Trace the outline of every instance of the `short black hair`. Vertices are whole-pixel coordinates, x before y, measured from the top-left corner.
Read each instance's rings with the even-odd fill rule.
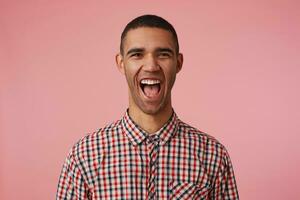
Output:
[[[149,14],[147,15],[143,15],[136,18],[129,22],[124,29],[121,35],[120,52],[122,55],[123,53],[123,45],[124,39],[126,36],[129,30],[135,29],[141,27],[160,28],[170,32],[173,36],[175,44],[175,48],[177,55],[179,52],[179,46],[177,34],[173,26],[166,20],[161,17],[155,15],[151,15]]]

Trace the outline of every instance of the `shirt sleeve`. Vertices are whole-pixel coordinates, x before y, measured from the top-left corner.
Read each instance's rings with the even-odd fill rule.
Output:
[[[239,198],[236,181],[235,178],[232,164],[229,155],[226,150],[225,148],[224,151],[221,161],[221,164],[216,178],[214,183],[213,188],[210,194],[210,199],[221,200],[238,200]]]
[[[89,194],[88,185],[85,180],[78,166],[75,161],[74,156],[70,153],[65,161],[60,175],[57,192],[56,196],[56,200],[79,200],[90,199],[88,198]]]

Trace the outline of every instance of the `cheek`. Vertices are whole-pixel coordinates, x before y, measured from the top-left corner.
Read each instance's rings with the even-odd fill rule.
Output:
[[[168,82],[171,82],[175,79],[176,75],[176,68],[174,67],[170,67],[166,69],[165,72],[165,76]]]
[[[126,68],[125,72],[125,76],[128,84],[130,88],[131,87],[134,87],[136,79],[135,80],[136,75],[136,71],[130,70],[129,71],[130,67],[129,67],[127,68]]]
[[[131,74],[127,71],[125,71],[125,75],[128,85],[132,85],[132,81]]]
[[[170,72],[167,78],[167,83],[168,91],[172,91],[170,90],[172,89],[175,82],[176,76],[176,71],[171,71],[173,72]]]

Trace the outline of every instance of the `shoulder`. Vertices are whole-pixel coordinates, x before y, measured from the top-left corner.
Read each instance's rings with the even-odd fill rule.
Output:
[[[202,167],[204,167],[206,172],[212,177],[216,177],[216,175],[219,171],[223,171],[226,167],[230,166],[230,158],[227,150],[221,142],[211,135],[189,125],[181,121],[179,123],[179,129],[178,134],[176,138],[178,139],[178,143],[185,145],[187,149],[192,149],[192,152],[196,152],[195,153],[200,162]]]
[[[201,157],[204,155],[211,155],[207,157],[209,157],[214,156],[212,157],[217,157],[218,159],[222,159],[225,157],[229,157],[228,153],[224,145],[217,139],[211,135],[196,128],[180,120],[178,121],[179,129],[177,137],[180,138],[180,141],[190,141],[188,142],[194,144],[193,146],[197,149]]]
[[[198,140],[202,142],[207,143],[214,145],[220,146],[220,148],[224,148],[224,147],[216,138],[211,135],[196,128],[180,120],[179,121],[178,126],[179,130],[179,134],[178,137],[191,139],[194,140]]]
[[[72,147],[69,152],[69,157],[71,157],[81,163],[83,163],[92,159],[96,159],[100,157],[106,144],[108,140],[119,132],[120,126],[120,120],[117,121],[107,125],[102,128],[97,129],[97,130],[86,134],[75,143]]]

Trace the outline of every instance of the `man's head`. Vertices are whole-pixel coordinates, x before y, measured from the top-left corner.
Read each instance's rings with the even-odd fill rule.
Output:
[[[176,52],[178,55],[179,51],[179,46],[177,34],[173,26],[167,21],[161,17],[154,15],[143,15],[134,19],[126,25],[121,35],[120,52],[122,55],[123,53],[123,44],[127,34],[129,30],[140,28],[140,27],[157,28],[163,29],[170,32],[172,34],[174,41],[174,43],[176,48]]]
[[[172,25],[160,17],[150,15],[147,15],[136,18],[127,25],[122,34],[120,53],[116,55],[116,60],[118,68],[125,76],[129,87],[129,109],[140,113],[141,112],[150,115],[160,115],[172,111],[171,100],[171,90],[176,79],[176,75],[181,69],[183,61],[183,57],[181,53],[178,52],[179,48],[176,33]]]

